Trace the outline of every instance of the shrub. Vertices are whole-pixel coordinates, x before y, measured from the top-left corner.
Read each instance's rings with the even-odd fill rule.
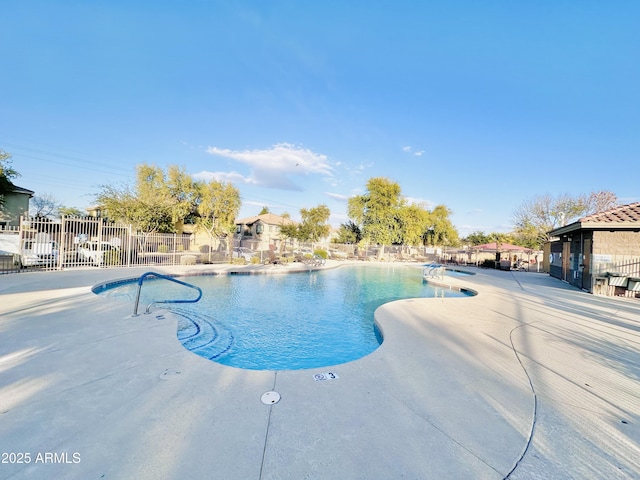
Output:
[[[169,249],[167,245],[163,244],[159,244],[157,249],[158,253],[168,253]]]
[[[180,259],[180,264],[183,265],[196,265],[196,256],[194,255],[182,255]]]
[[[326,260],[328,257],[328,253],[326,250],[320,249],[318,249],[314,251],[314,255],[320,256],[322,258]]]
[[[109,266],[122,265],[122,259],[121,250],[113,250],[108,250],[103,253],[103,264]]]

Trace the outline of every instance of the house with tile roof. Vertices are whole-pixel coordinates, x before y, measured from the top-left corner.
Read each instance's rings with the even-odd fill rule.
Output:
[[[549,274],[591,293],[609,296],[617,295],[640,298],[640,202],[636,202],[586,216],[572,223],[553,230],[548,234],[558,239],[550,243]]]
[[[279,250],[286,238],[282,237],[280,233],[282,225],[293,225],[297,223],[288,218],[271,213],[264,214],[236,220],[236,246],[240,246],[248,248],[255,251]]]

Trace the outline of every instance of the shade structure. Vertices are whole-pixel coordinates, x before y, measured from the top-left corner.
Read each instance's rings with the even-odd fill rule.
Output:
[[[532,249],[520,246],[504,243],[499,243],[494,242],[471,247],[472,249],[477,251],[494,252],[518,252],[531,253],[534,251]]]

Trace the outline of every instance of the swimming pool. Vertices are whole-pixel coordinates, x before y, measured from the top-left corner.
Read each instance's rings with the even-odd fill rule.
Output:
[[[401,266],[345,266],[336,269],[281,275],[208,275],[187,277],[186,281],[202,288],[204,292],[202,300],[196,304],[186,304],[167,307],[179,316],[178,337],[185,347],[195,353],[225,365],[253,370],[292,370],[331,366],[355,360],[371,353],[383,342],[374,320],[374,309],[387,302],[404,298],[427,297],[469,297],[470,292],[438,287],[424,283],[421,274],[414,269]],[[184,287],[163,280],[151,280],[143,284],[141,306],[159,299],[190,298]],[[104,289],[101,293],[114,298],[134,300],[136,284],[121,284],[113,288]]]

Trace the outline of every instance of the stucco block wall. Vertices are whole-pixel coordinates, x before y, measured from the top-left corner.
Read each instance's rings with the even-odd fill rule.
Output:
[[[617,231],[613,232],[607,231],[593,231],[593,254],[621,255],[632,256],[640,256],[640,232],[628,231]]]

